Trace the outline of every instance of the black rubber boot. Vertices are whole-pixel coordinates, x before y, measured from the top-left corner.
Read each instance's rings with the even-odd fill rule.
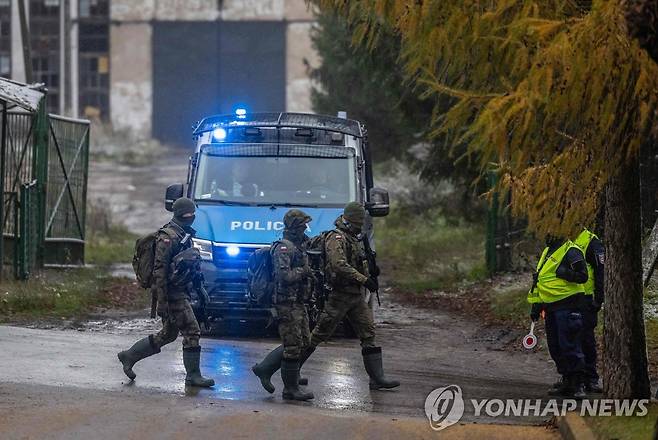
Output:
[[[274,394],[275,388],[271,381],[271,378],[276,371],[281,367],[281,363],[283,359],[283,354],[284,348],[282,344],[273,350],[259,363],[255,364],[252,368],[253,373],[260,379],[261,384],[266,391]]]
[[[159,348],[153,344],[151,335],[138,341],[129,349],[118,353],[118,358],[123,365],[123,371],[130,380],[134,380],[136,376],[132,369],[135,363],[145,358],[160,352]]]
[[[281,363],[281,375],[284,385],[284,389],[282,395],[283,399],[288,400],[293,400],[306,401],[314,398],[314,394],[309,391],[304,391],[299,388],[299,359],[283,359]]]
[[[382,352],[381,347],[366,347],[362,349],[363,360],[365,368],[370,378],[370,383],[369,385],[371,390],[395,388],[399,386],[400,382],[396,380],[389,380],[384,375],[382,359]]]
[[[200,387],[211,387],[215,385],[214,379],[205,378],[201,375],[199,366],[200,362],[200,354],[201,348],[198,347],[183,348],[183,362],[187,373],[184,385]]]

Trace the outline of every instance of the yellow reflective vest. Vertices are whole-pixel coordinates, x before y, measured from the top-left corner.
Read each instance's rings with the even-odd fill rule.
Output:
[[[594,238],[599,239],[596,235],[587,229],[584,229],[579,235],[574,242],[581,250],[585,256],[590,243]],[[593,295],[594,291],[594,268],[587,262],[588,280],[583,286],[584,293],[587,295]]]
[[[583,292],[583,285],[571,282],[558,277],[556,272],[567,252],[572,248],[580,249],[573,241],[568,240],[550,255],[548,255],[549,247],[545,248],[538,263],[537,268],[538,276],[536,285],[528,292],[527,302],[531,303],[553,303]]]

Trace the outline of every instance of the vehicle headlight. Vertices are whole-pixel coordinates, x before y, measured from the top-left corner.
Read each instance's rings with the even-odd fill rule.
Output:
[[[198,239],[194,238],[192,241],[195,248],[199,250],[200,255],[203,260],[213,260],[212,247],[212,242],[207,240]]]
[[[234,257],[240,254],[240,248],[237,246],[229,246],[226,248],[226,252],[228,256]]]

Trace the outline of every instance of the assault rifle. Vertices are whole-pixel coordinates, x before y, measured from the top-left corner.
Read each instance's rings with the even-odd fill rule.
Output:
[[[364,248],[368,265],[369,275],[376,280],[378,286],[378,278],[380,274],[380,270],[376,263],[376,252],[371,248],[369,240],[366,234],[364,234],[363,239]],[[381,306],[381,303],[379,295],[379,288],[375,292],[377,300],[379,306]]]
[[[309,258],[309,262],[315,278],[312,281],[312,291],[309,303],[309,320],[313,326],[317,321],[320,313],[323,310],[330,291],[330,287],[326,285],[323,264],[323,252],[320,250],[307,250],[306,252]]]
[[[197,294],[199,305],[199,311],[198,309],[200,323],[205,324],[206,328],[209,328],[209,322],[207,312],[207,306],[210,300],[209,295],[205,287],[205,282],[203,274],[199,273],[194,279],[193,286]]]

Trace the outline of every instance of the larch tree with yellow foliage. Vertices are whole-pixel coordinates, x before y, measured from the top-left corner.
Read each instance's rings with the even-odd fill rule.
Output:
[[[496,170],[501,177],[501,189],[511,191],[511,209],[514,214],[528,219],[530,229],[540,236],[549,234],[573,238],[583,226],[592,227],[601,202],[605,200],[606,294],[603,365],[604,391],[610,398],[647,398],[650,394],[643,309],[639,172],[638,151],[649,138],[658,100],[658,65],[629,33],[626,20],[627,4],[621,0],[351,0],[316,0],[316,5],[342,13],[354,24],[354,42],[376,48],[378,35],[385,29],[397,32],[402,40],[400,57],[408,77],[417,83],[426,97],[452,97],[454,104],[446,111],[433,113],[433,135],[445,137],[455,147],[465,145],[481,162],[482,171]]]

